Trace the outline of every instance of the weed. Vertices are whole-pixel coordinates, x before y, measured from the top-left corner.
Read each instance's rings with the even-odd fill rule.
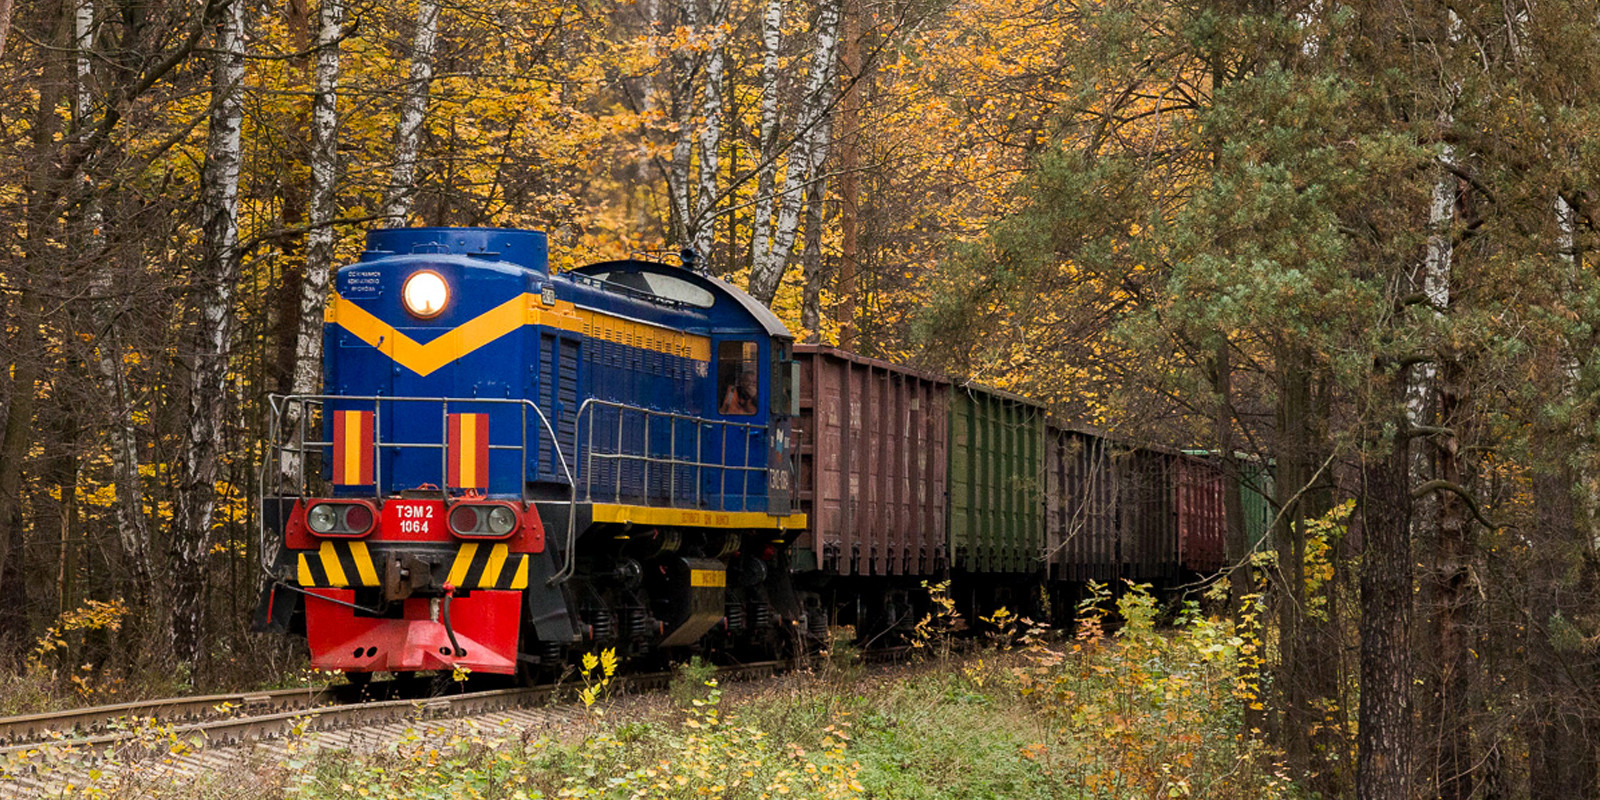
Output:
[[[601,711],[594,706],[603,697],[617,671],[618,663],[615,648],[605,648],[599,656],[592,653],[584,653],[582,660],[581,676],[586,687],[579,692],[579,697],[586,707],[597,714]]]
[[[953,649],[955,634],[965,629],[965,622],[955,606],[955,601],[949,594],[950,584],[948,580],[931,584],[923,580],[920,586],[929,592],[932,610],[917,623],[912,632],[911,647],[931,653],[940,660],[948,660]]]
[[[697,655],[678,665],[669,686],[669,696],[676,707],[689,709],[694,701],[706,699],[710,693],[708,687],[716,673],[716,668]]]

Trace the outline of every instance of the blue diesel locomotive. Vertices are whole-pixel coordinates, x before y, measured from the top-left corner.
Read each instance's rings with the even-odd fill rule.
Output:
[[[625,657],[676,647],[775,649],[785,631],[819,630],[791,585],[786,554],[806,518],[794,510],[795,456],[790,423],[798,412],[792,335],[771,312],[736,287],[690,268],[638,260],[605,261],[552,276],[544,233],[503,229],[420,228],[373,231],[360,260],[338,271],[324,326],[324,395],[270,397],[272,433],[260,483],[263,565],[270,577],[257,612],[258,628],[304,634],[315,667],[360,675],[468,668],[474,672],[528,674],[565,664],[570,650],[613,646]]]

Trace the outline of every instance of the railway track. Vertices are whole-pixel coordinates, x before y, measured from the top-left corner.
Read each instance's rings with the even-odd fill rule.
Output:
[[[308,709],[335,702],[346,687],[335,688],[320,686],[268,691],[159,699],[0,718],[0,755],[16,752],[41,743],[84,740],[101,737],[136,720],[164,724],[190,724],[228,716],[270,714]]]
[[[135,764],[158,757],[188,762],[191,772],[203,769],[221,749],[311,733],[330,733],[550,708],[576,688],[570,683],[464,692],[440,696],[347,702],[355,687],[318,688],[160,700],[0,719],[0,797],[26,796],[18,792],[42,792],[71,782],[102,763]],[[794,668],[791,661],[765,661],[717,668],[715,674],[723,682],[765,678]],[[616,675],[608,693],[646,693],[665,689],[675,676],[673,672]],[[48,774],[31,766],[43,760],[70,760],[72,768],[63,773]]]

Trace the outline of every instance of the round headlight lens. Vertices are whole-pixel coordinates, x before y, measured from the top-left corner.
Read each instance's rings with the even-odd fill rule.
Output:
[[[319,504],[311,507],[308,511],[306,517],[308,526],[316,533],[328,533],[334,530],[338,522],[338,509],[328,504]]]
[[[448,301],[449,291],[444,279],[437,273],[432,271],[420,271],[407,278],[402,290],[402,299],[407,310],[416,317],[426,319],[434,317],[440,314]]]
[[[500,506],[492,509],[488,516],[488,528],[494,535],[505,535],[515,528],[516,519],[515,515],[508,507]]]

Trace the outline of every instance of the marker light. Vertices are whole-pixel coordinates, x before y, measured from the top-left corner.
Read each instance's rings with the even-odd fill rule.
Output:
[[[447,285],[441,276],[435,272],[426,270],[415,273],[406,280],[402,290],[402,296],[405,307],[413,315],[419,318],[428,319],[439,315],[447,304],[449,293]]]

